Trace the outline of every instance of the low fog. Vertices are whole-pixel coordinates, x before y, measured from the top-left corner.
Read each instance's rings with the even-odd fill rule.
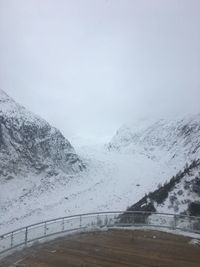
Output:
[[[174,116],[200,112],[199,104],[200,92],[200,52],[200,0],[142,0],[138,1],[130,0],[37,0],[0,0],[0,87],[20,103],[42,117],[61,130],[68,139],[75,140],[87,140],[87,142],[107,142],[121,125],[128,121],[137,120],[141,118]]]

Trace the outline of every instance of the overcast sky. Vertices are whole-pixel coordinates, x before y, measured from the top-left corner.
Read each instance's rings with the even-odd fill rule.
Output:
[[[31,0],[0,0],[0,87],[26,107],[43,117],[63,132],[65,136],[71,139],[78,136],[95,141],[107,141],[124,122],[147,116],[168,116],[200,112],[200,0],[194,0]]]

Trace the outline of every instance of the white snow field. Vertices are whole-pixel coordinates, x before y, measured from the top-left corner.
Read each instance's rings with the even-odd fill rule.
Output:
[[[40,176],[34,177],[17,177],[0,185],[0,234],[34,223],[54,218],[82,213],[100,211],[125,210],[128,206],[133,204],[150,191],[155,190],[159,183],[163,183],[173,175],[177,173],[181,166],[166,163],[155,159],[149,158],[145,155],[135,153],[133,154],[124,154],[106,150],[104,146],[93,146],[89,147],[76,148],[77,152],[87,165],[87,171],[80,174],[67,176],[64,174],[49,178],[44,178]]]

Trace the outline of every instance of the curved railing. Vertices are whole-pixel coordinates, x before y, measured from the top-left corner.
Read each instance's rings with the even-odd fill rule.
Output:
[[[0,236],[0,255],[10,250],[12,250],[18,247],[27,245],[28,243],[32,243],[38,240],[44,240],[51,236],[55,236],[67,232],[73,231],[96,230],[105,227],[107,228],[118,227],[143,226],[174,229],[173,230],[179,229],[179,230],[192,232],[200,234],[200,217],[187,216],[183,215],[178,215],[163,213],[140,212],[138,211],[131,212],[131,211],[115,211],[111,212],[102,212],[82,214],[71,216],[59,218],[42,222],[24,227],[8,233],[4,234]]]

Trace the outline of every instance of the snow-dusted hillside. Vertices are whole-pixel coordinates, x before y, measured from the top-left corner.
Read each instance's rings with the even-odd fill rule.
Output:
[[[170,175],[166,178],[165,185],[158,189],[155,187],[151,194],[145,196],[140,200],[131,206],[130,210],[143,210],[176,213],[181,213],[183,212],[192,214],[190,205],[198,207],[200,201],[199,186],[199,179],[200,137],[200,114],[193,116],[188,116],[181,119],[149,121],[141,121],[135,125],[127,126],[123,126],[117,133],[107,147],[109,151],[115,151],[121,154],[138,157],[138,155],[142,155],[152,161],[157,163],[156,165],[163,168],[163,173],[167,173],[176,169],[178,174],[170,181]],[[158,180],[162,181],[165,175],[161,175]],[[197,165],[193,165],[196,159],[198,163]],[[190,165],[189,169],[186,168],[187,164]],[[176,183],[174,185],[174,178]]]
[[[195,159],[200,157],[200,114],[195,116],[190,116],[179,119],[175,119],[169,120],[163,119],[151,121],[144,120],[129,126],[124,126],[119,129],[117,133],[111,141],[108,146],[108,150],[114,150],[119,151],[125,153],[140,154],[145,155],[153,160],[164,162],[171,164],[175,164],[175,166],[183,167],[187,161],[189,162]]]
[[[166,178],[165,185],[158,189],[154,188],[153,192],[148,195],[144,196],[137,202],[131,206],[130,210],[142,210],[175,213],[181,213],[183,212],[192,214],[190,205],[198,207],[200,200],[199,187],[199,164],[192,166],[195,161],[199,162],[200,154],[200,114],[193,116],[188,116],[181,119],[150,121],[140,121],[140,122],[130,126],[123,126],[117,133],[107,147],[109,151],[115,151],[121,154],[125,154],[131,156],[136,155],[134,156],[142,155],[152,161],[157,162],[157,166],[162,166],[164,173],[175,170],[176,169],[178,174],[173,177],[176,177],[174,185],[174,178],[170,181],[170,175]],[[162,181],[164,179],[162,173],[158,180]],[[189,170],[185,167],[188,163],[191,164]]]
[[[129,210],[135,210],[157,212],[171,213],[180,214],[185,214],[193,216],[200,216],[200,160],[194,160],[190,165],[186,165],[183,170],[178,173],[174,176],[167,182],[163,185],[160,185],[158,189],[145,195],[142,199],[130,207]]]
[[[49,177],[61,173],[67,174],[77,172],[84,169],[84,165],[78,157],[70,143],[64,137],[59,130],[51,126],[44,120],[30,112],[18,104],[3,91],[0,89],[0,182],[16,178],[22,176],[30,176],[42,174]]]

